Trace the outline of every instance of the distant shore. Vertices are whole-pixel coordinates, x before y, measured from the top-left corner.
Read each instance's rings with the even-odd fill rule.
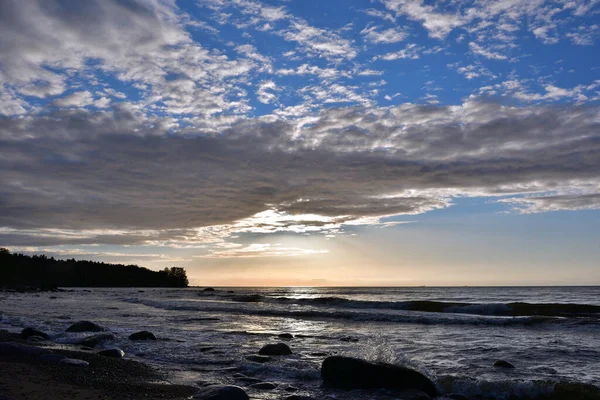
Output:
[[[63,399],[77,400],[102,399],[150,399],[184,400],[190,398],[198,389],[190,386],[172,385],[165,381],[165,375],[154,368],[136,361],[99,356],[89,351],[81,351],[74,347],[68,350],[51,349],[53,353],[89,362],[89,368],[78,368],[47,364],[34,359],[16,358],[0,356],[0,398],[15,400],[25,399],[32,400]],[[31,345],[17,334],[0,331],[0,342],[21,343]]]

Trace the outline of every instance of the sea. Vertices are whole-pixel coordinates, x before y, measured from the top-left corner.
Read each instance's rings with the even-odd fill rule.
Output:
[[[558,383],[600,385],[600,286],[574,287],[388,287],[382,288],[350,287],[325,287],[205,288],[166,289],[162,288],[69,288],[61,292],[26,293],[0,292],[0,328],[15,332],[31,325],[50,334],[53,342],[62,345],[73,344],[88,333],[66,333],[64,329],[78,320],[88,320],[104,326],[116,335],[116,340],[104,343],[99,348],[118,347],[125,351],[126,357],[156,366],[167,372],[170,382],[202,386],[216,383],[249,386],[247,377],[276,384],[277,388],[270,391],[248,389],[252,399],[281,399],[296,387],[296,394],[321,399],[393,399],[395,394],[385,390],[344,391],[324,386],[320,376],[320,366],[328,355],[342,355],[405,366],[418,370],[432,379],[443,393],[457,393],[472,399],[531,399],[550,394]],[[287,356],[275,356],[267,363],[258,363],[247,359],[265,344],[285,342],[294,354]],[[140,330],[149,330],[159,338],[155,341],[132,342],[127,335]],[[514,365],[513,369],[493,367],[496,360],[504,360]],[[292,334],[293,338],[281,338],[280,334]]]

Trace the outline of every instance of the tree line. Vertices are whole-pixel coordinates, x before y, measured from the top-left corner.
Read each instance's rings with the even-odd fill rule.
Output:
[[[177,267],[165,268],[159,271],[155,271],[135,265],[112,264],[101,262],[71,259],[61,260],[43,255],[35,255],[31,256],[18,253],[11,253],[8,249],[0,248],[0,286],[11,287],[21,287],[25,286],[40,288],[65,287],[187,287],[189,282],[184,268]]]

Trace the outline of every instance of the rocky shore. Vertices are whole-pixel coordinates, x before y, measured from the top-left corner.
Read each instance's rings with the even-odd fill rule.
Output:
[[[446,392],[427,376],[413,369],[391,364],[375,363],[360,359],[336,355],[324,355],[321,367],[321,393],[325,396],[313,397],[292,386],[263,380],[241,373],[234,367],[223,373],[231,375],[226,380],[232,384],[199,381],[193,386],[178,385],[170,383],[166,374],[146,364],[128,359],[120,348],[97,347],[114,340],[116,336],[106,328],[89,321],[80,321],[71,324],[65,332],[85,333],[85,337],[71,346],[56,345],[47,334],[33,327],[26,327],[18,334],[0,330],[0,400],[85,399],[113,399],[134,400],[141,399],[246,400],[253,399],[286,400],[309,400],[346,398],[345,394],[356,391],[360,399],[375,391],[384,391],[388,399],[403,400],[471,400],[488,399],[480,396],[471,398],[459,393]],[[557,383],[552,392],[542,396],[522,398],[530,400],[600,400],[600,387],[583,384]],[[294,355],[293,346],[279,342],[266,344],[253,355],[248,355],[246,359],[258,365],[273,362],[276,358]],[[126,337],[131,341],[159,341],[151,331],[138,331]],[[504,360],[499,360],[489,367],[515,370],[516,366]],[[289,342],[295,335],[283,333],[278,338]]]
[[[168,384],[165,380],[165,375],[152,367],[136,361],[100,355],[91,351],[54,349],[49,350],[40,343],[32,345],[32,341],[17,334],[0,331],[0,399],[20,400],[25,399],[33,400],[62,399],[78,400],[89,399],[164,399],[181,400],[189,398],[198,391],[195,387]],[[81,362],[65,362],[65,360],[81,360]]]

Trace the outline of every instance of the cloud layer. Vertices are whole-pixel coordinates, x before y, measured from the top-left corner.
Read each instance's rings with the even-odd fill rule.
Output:
[[[593,20],[599,9],[596,1],[497,1],[427,2],[419,0],[384,0],[371,3],[373,8],[344,10],[335,15],[300,15],[292,4],[272,5],[250,0],[205,0],[187,4],[170,0],[93,0],[82,2],[63,0],[1,1],[0,6],[0,245],[21,246],[92,245],[142,245],[184,248],[211,245],[213,257],[243,257],[317,254],[321,251],[282,245],[237,245],[231,242],[238,235],[285,233],[339,235],[350,225],[382,224],[383,217],[419,214],[451,206],[454,198],[465,196],[491,196],[518,213],[600,208],[600,84],[591,61],[581,62],[577,71],[567,65],[584,51],[592,55],[599,31]],[[569,60],[549,58],[547,48],[554,45],[569,48]]]

